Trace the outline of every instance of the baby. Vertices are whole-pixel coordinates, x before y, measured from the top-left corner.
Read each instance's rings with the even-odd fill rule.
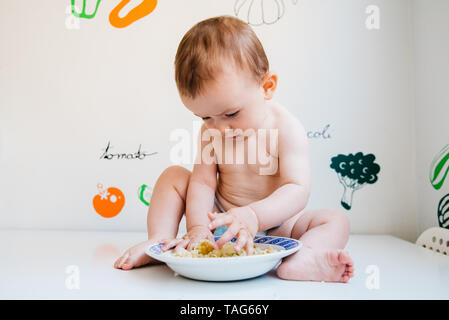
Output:
[[[277,75],[270,72],[268,60],[261,44],[251,27],[239,19],[229,16],[220,16],[199,22],[188,31],[179,45],[175,60],[175,78],[181,99],[186,108],[203,120],[198,145],[198,152],[192,172],[180,166],[169,167],[159,177],[154,187],[147,218],[148,240],[128,249],[115,263],[114,267],[126,270],[157,262],[144,253],[149,244],[157,242],[164,243],[163,250],[184,248],[190,250],[201,241],[208,238],[217,249],[236,236],[235,251],[243,249],[249,254],[253,254],[253,238],[258,233],[299,239],[303,244],[302,248],[294,254],[284,259],[275,272],[281,279],[343,282],[347,282],[354,274],[353,261],[344,249],[349,236],[350,226],[346,213],[335,209],[311,210],[305,209],[309,198],[311,184],[308,141],[303,125],[285,108],[273,100],[278,81]],[[180,238],[176,238],[180,221],[185,213],[187,234]],[[216,235],[223,234],[215,243],[213,230]]]

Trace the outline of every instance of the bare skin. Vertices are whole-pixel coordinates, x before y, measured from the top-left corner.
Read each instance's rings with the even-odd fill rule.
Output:
[[[159,178],[154,189],[148,212],[148,240],[129,249],[113,264],[117,268],[126,270],[155,262],[143,252],[147,245],[163,240],[163,250],[185,248],[189,250],[202,239],[213,239],[212,231],[223,224],[229,228],[215,244],[217,248],[237,236],[236,250],[243,248],[251,255],[254,234],[281,225],[269,234],[295,238],[303,242],[303,248],[283,261],[276,271],[281,279],[341,282],[347,282],[354,275],[354,264],[348,253],[343,250],[349,237],[349,222],[344,212],[334,209],[306,210],[311,184],[308,142],[303,126],[290,112],[272,99],[277,85],[277,75],[268,72],[259,84],[243,70],[238,70],[230,64],[200,96],[193,98],[181,96],[184,105],[204,121],[200,136],[209,135],[200,143],[197,160],[192,173],[181,167],[171,167],[165,170]],[[252,139],[258,140],[262,134],[257,129],[263,129],[265,133],[271,129],[277,130],[277,139],[270,137],[261,146],[263,158],[257,156],[255,161],[249,161],[251,155],[248,147],[239,149],[242,144],[248,146]],[[179,222],[185,212],[187,223],[187,234],[181,238],[176,238]],[[235,156],[238,149],[244,150],[245,161],[239,164],[230,154]],[[214,204],[215,195],[226,211],[220,214]],[[204,160],[205,155],[212,155],[212,161]]]
[[[127,270],[149,264],[159,264],[160,261],[153,259],[145,254],[145,249],[150,245],[165,239],[172,239],[176,237],[179,224],[185,209],[185,202],[187,190],[191,174],[187,169],[177,166],[173,166],[166,169],[159,177],[154,188],[152,197],[149,206],[147,218],[148,236],[148,240],[139,243],[129,249],[119,258],[114,262],[114,267],[120,269]],[[208,237],[199,234],[201,240]],[[208,229],[206,235],[211,234]],[[162,216],[160,213],[169,213]],[[214,210],[219,210],[214,205]],[[153,226],[158,225],[157,229]]]

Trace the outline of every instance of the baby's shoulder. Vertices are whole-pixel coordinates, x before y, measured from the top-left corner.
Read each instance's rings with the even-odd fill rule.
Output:
[[[285,138],[291,137],[300,138],[297,136],[307,136],[303,125],[299,119],[290,112],[287,108],[277,102],[273,107],[273,111],[275,115],[275,122],[276,122],[275,126],[279,131],[280,136],[287,137]]]

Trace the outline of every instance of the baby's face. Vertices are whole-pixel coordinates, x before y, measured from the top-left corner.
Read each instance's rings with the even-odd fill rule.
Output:
[[[237,70],[234,68],[227,68],[221,73],[214,82],[207,84],[202,94],[193,99],[186,97],[180,96],[185,106],[198,117],[202,118],[207,128],[219,130],[223,137],[232,138],[234,137],[231,130],[225,129],[240,129],[244,131],[248,129],[256,130],[262,127],[266,114],[266,97],[263,87],[255,81],[247,71]]]

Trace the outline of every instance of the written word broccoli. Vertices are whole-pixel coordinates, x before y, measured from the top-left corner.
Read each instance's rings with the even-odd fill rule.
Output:
[[[338,175],[340,182],[344,188],[344,192],[341,200],[341,204],[345,209],[350,210],[352,205],[353,192],[368,184],[374,184],[378,179],[377,173],[378,174],[380,170],[380,166],[374,162],[375,156],[372,154],[365,155],[361,152],[357,152],[359,153],[346,155],[340,154],[332,158],[330,167],[335,170]]]

